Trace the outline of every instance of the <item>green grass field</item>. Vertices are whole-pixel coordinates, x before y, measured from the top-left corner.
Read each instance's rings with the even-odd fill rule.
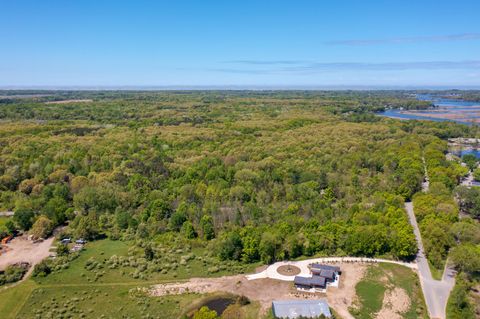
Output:
[[[192,294],[179,296],[157,297],[149,297],[142,293],[135,293],[136,289],[160,282],[181,280],[191,277],[208,277],[225,275],[229,274],[226,269],[213,273],[209,272],[203,262],[193,259],[173,270],[163,273],[152,273],[145,279],[134,279],[130,273],[136,270],[132,267],[113,269],[105,267],[100,270],[104,275],[95,279],[94,272],[85,268],[88,259],[107,260],[114,255],[127,257],[131,243],[106,239],[88,243],[85,250],[81,252],[79,257],[70,262],[69,267],[44,277],[31,278],[15,287],[0,290],[0,310],[1,318],[9,319],[18,318],[66,318],[70,316],[76,318],[155,318],[176,319],[190,304],[204,296]],[[250,318],[254,312],[258,310],[258,305],[253,304],[241,310]],[[205,249],[195,248],[190,252],[201,257],[205,253]]]
[[[421,290],[420,284],[417,276],[413,271],[406,267],[392,264],[380,264],[368,268],[367,272],[362,280],[356,285],[356,291],[358,298],[358,307],[351,309],[351,313],[357,318],[363,319],[372,318],[381,310],[385,292],[393,287],[398,287],[404,289],[406,293],[410,298],[410,306],[408,310],[402,314],[403,318],[413,319],[416,318],[428,318],[426,308]]]
[[[182,310],[194,300],[200,296],[192,295],[171,296],[159,298],[155,298],[149,297],[142,293],[135,293],[137,285],[127,285],[123,286],[115,285],[103,285],[105,286],[67,287],[61,287],[39,288],[34,290],[31,295],[18,314],[17,318],[66,318],[70,317],[83,318],[176,318],[181,314]]]

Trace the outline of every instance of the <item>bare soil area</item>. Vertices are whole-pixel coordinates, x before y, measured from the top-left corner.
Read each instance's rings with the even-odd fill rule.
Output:
[[[396,287],[397,288],[390,289],[386,291],[384,297],[383,302],[382,309],[377,313],[376,318],[380,319],[384,318],[395,319],[402,319],[403,317],[401,314],[407,311],[410,307],[410,299],[404,289]]]
[[[294,276],[300,274],[301,270],[297,267],[292,265],[283,265],[285,266],[280,266],[277,270],[278,273],[282,275],[289,276]]]
[[[327,293],[327,299],[330,306],[344,319],[354,319],[352,315],[350,314],[349,309],[357,299],[355,286],[363,277],[367,268],[367,266],[363,264],[349,264],[343,263],[334,265],[341,267],[342,273],[340,277],[339,288],[328,288]]]
[[[155,296],[162,296],[174,294],[195,293],[202,293],[225,292],[245,296],[252,300],[257,301],[261,304],[261,314],[265,314],[271,306],[272,300],[293,299],[314,299],[327,297],[329,303],[342,318],[346,319],[353,318],[348,311],[349,308],[356,297],[355,290],[355,286],[362,277],[366,269],[366,265],[352,264],[339,264],[342,269],[342,275],[340,279],[340,284],[338,288],[331,287],[327,289],[327,294],[300,292],[295,289],[292,282],[270,279],[265,279],[247,280],[244,275],[228,276],[217,278],[193,278],[186,282],[172,283],[155,285],[151,289],[151,294]]]
[[[25,236],[21,236],[15,238],[5,245],[3,245],[4,249],[3,248],[0,257],[0,270],[3,270],[9,265],[21,262],[27,262],[33,266],[35,265],[45,258],[49,256],[49,250],[53,242],[54,238],[52,237],[43,241],[38,243],[34,243]]]

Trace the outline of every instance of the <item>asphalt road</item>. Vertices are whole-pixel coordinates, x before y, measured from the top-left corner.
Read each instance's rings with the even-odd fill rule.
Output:
[[[405,203],[405,208],[408,214],[411,225],[412,224],[417,241],[418,249],[416,261],[418,266],[419,277],[428,310],[431,318],[446,319],[446,307],[450,293],[455,284],[455,271],[447,265],[441,281],[435,280],[432,277],[428,262],[425,255],[421,236],[415,216],[412,202]]]

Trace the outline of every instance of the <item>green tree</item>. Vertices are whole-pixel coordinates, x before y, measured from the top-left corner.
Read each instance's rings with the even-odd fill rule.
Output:
[[[462,160],[465,164],[466,162],[467,167],[472,171],[477,168],[478,164],[478,160],[475,155],[471,154],[467,154],[462,157]]]
[[[196,237],[197,235],[194,228],[192,223],[189,221],[185,221],[182,226],[181,228],[181,232],[186,239],[192,239]]]
[[[220,239],[220,243],[218,245],[218,254],[221,260],[240,260],[242,254],[243,244],[240,235],[235,231],[233,232],[224,233]]]
[[[204,239],[206,240],[210,240],[214,238],[215,236],[215,232],[213,222],[213,218],[209,215],[203,215],[200,221],[200,228]]]
[[[26,209],[20,209],[16,211],[15,212],[13,219],[22,230],[28,230],[32,227],[33,223],[34,213],[32,210]]]
[[[172,230],[179,231],[184,223],[187,221],[187,217],[183,211],[180,211],[178,210],[172,214],[170,218],[169,225]]]
[[[45,216],[40,216],[35,222],[32,227],[30,233],[36,238],[46,238],[52,233],[54,226],[53,222],[47,217]]]
[[[74,233],[75,237],[83,239],[92,240],[98,237],[100,233],[98,222],[95,213],[90,213],[87,215],[78,215],[75,219],[72,225],[74,229]]]
[[[57,246],[56,252],[57,256],[68,256],[70,252],[70,251],[67,245],[65,244],[59,243]]]
[[[472,274],[476,272],[480,272],[480,246],[476,246],[469,244],[465,244],[454,247],[449,255],[452,262],[457,270],[465,272]]]
[[[16,231],[17,230],[14,222],[10,219],[5,223],[5,226],[9,234],[14,234]]]
[[[193,316],[192,319],[215,319],[219,318],[217,314],[214,310],[210,310],[208,307],[204,306],[199,309],[200,310],[195,311]]]
[[[473,170],[473,176],[476,181],[480,182],[480,168],[475,168],[477,169]]]

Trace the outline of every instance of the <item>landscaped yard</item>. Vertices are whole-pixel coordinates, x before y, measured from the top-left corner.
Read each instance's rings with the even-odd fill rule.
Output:
[[[352,307],[351,312],[356,318],[365,319],[374,317],[380,313],[380,317],[390,317],[395,314],[405,318],[428,318],[426,308],[417,275],[410,269],[402,266],[391,264],[381,264],[369,267],[365,276],[356,286],[357,302],[354,308]]]

